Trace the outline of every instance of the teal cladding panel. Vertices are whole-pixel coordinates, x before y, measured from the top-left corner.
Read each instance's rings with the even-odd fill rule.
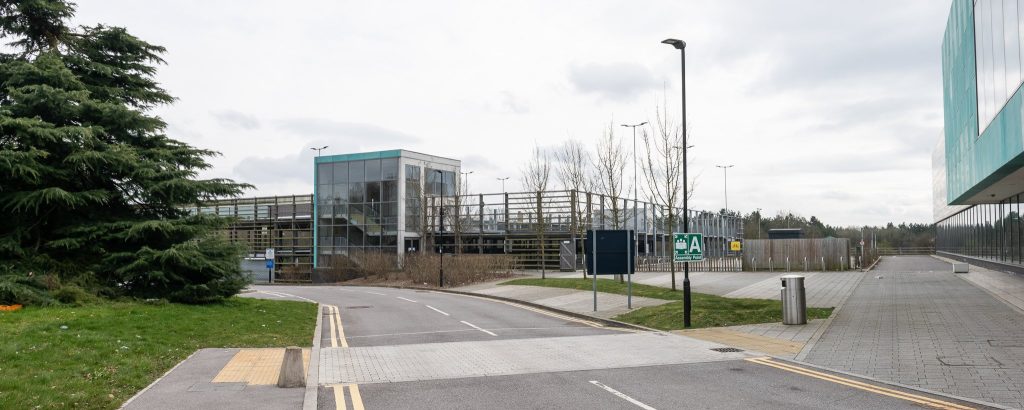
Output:
[[[962,204],[973,196],[1020,167],[1024,162],[1024,127],[1022,123],[1024,104],[1024,96],[1018,88],[983,133],[979,136],[976,52],[973,0],[953,0],[942,47],[944,120],[944,128],[946,152],[947,198],[949,204]]]
[[[339,162],[372,159],[397,158],[401,156],[401,150],[390,150],[388,151],[384,151],[360,153],[335,155],[316,157],[315,163]]]

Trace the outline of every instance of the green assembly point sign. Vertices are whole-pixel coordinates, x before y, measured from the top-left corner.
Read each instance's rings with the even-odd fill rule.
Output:
[[[678,262],[695,261],[699,261],[703,260],[703,233],[674,233],[674,260]]]

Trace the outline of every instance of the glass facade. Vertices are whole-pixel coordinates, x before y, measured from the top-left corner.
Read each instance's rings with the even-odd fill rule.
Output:
[[[320,257],[328,255],[348,255],[353,249],[390,252],[396,252],[398,224],[398,190],[399,158],[385,158],[349,161],[317,163],[317,250]]]
[[[1024,264],[1024,253],[1021,245],[1024,240],[1024,228],[1021,221],[1021,210],[1024,205],[1024,193],[1011,197],[998,203],[975,205],[941,221],[936,224],[936,251],[1014,264]]]
[[[979,129],[985,130],[1005,104],[1016,91],[1024,78],[1024,65],[1021,60],[1024,55],[1024,18],[1024,0],[977,0],[974,5],[974,15],[977,85],[977,102]]]

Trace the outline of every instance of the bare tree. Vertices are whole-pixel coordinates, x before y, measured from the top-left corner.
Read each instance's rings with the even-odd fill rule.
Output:
[[[676,211],[681,206],[683,198],[683,185],[682,152],[684,141],[680,126],[670,119],[666,109],[663,105],[655,111],[656,121],[651,124],[653,136],[644,129],[642,134],[645,150],[645,156],[641,160],[641,166],[646,184],[645,191],[652,202],[666,209],[668,214],[668,230],[671,231],[675,225]],[[672,290],[676,290],[675,263],[670,263]],[[695,178],[691,177],[688,195],[692,198]],[[692,157],[686,159],[692,162]]]
[[[597,175],[595,184],[598,191],[611,199],[612,224],[614,229],[618,229],[623,221],[623,211],[620,207],[619,200],[622,194],[627,188],[624,182],[624,176],[627,163],[627,157],[621,141],[615,140],[613,123],[609,123],[597,145],[597,156],[595,164]]]
[[[555,155],[557,160],[557,175],[564,189],[579,191],[590,191],[593,186],[593,179],[590,173],[592,161],[591,155],[585,146],[580,141],[573,139],[569,139],[562,144]]]
[[[592,156],[585,145],[577,140],[571,138],[563,143],[556,154],[558,176],[563,188],[569,190],[574,210],[571,220],[570,231],[573,235],[573,242],[579,251],[578,238],[584,235],[585,227],[580,221],[584,220],[586,210],[578,205],[579,192],[591,192],[593,188]],[[584,272],[584,279],[587,273]]]
[[[538,146],[535,145],[531,158],[521,172],[521,181],[525,190],[535,192],[536,198],[536,221],[535,230],[538,234],[541,260],[542,279],[546,278],[546,271],[544,263],[546,259],[545,224],[543,206],[543,194],[547,189],[550,178],[551,166],[549,155]]]
[[[521,184],[526,191],[530,191],[541,192],[547,190],[550,178],[551,170],[551,165],[549,155],[538,146],[535,145],[531,158],[523,169],[521,169]]]

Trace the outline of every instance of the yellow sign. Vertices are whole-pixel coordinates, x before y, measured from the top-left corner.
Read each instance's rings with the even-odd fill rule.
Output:
[[[730,250],[733,251],[741,251],[742,247],[742,245],[740,241],[731,241],[730,244]]]

